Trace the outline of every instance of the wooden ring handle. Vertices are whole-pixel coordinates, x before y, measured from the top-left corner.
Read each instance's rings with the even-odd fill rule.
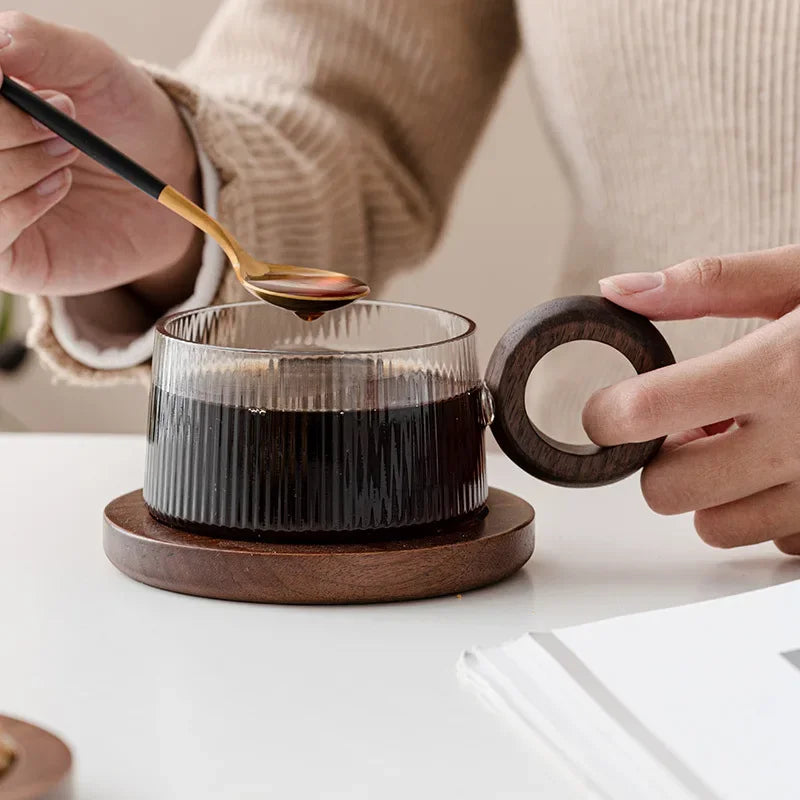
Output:
[[[493,397],[495,409],[492,431],[499,445],[516,464],[534,476],[553,484],[565,486],[597,486],[615,482],[635,472],[654,456],[664,441],[663,437],[653,441],[602,448],[592,445],[572,445],[555,441],[537,429],[528,416],[525,405],[526,386],[531,372],[542,357],[557,346],[576,340],[591,340],[607,344],[626,356],[638,373],[673,364],[675,359],[665,339],[649,320],[599,297],[591,296],[575,296],[557,299],[543,304],[519,318],[502,337],[492,354],[486,376],[486,383]]]

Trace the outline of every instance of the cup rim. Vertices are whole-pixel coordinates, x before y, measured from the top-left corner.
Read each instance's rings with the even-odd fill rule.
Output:
[[[430,342],[379,349],[330,350],[323,353],[313,350],[277,350],[266,348],[245,348],[195,342],[182,338],[167,330],[167,325],[176,319],[207,310],[259,306],[266,305],[262,300],[244,301],[203,306],[178,311],[165,315],[158,320],[155,326],[156,333],[165,338],[190,347],[196,347],[211,351],[265,355],[288,358],[301,357],[326,358],[359,355],[381,355],[389,353],[401,353],[431,348],[456,343],[473,335],[477,327],[474,321],[462,314],[437,307],[418,304],[379,300],[360,300],[348,305],[367,305],[371,306],[409,308],[436,312],[457,318],[468,324],[466,330],[458,335]],[[327,313],[337,313],[336,310]]]

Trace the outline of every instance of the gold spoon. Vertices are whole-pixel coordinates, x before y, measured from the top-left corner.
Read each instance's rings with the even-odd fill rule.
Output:
[[[343,306],[368,294],[370,288],[360,280],[341,273],[304,267],[259,262],[246,252],[228,230],[198,206],[173,187],[160,180],[140,165],[51,105],[13,80],[4,76],[0,89],[1,95],[91,158],[129,182],[212,237],[222,248],[231,262],[237,277],[245,289],[260,299],[291,311],[308,321],[319,318],[324,312]]]

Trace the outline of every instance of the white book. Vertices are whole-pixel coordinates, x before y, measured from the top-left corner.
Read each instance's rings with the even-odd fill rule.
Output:
[[[464,653],[459,664],[459,675],[497,710],[513,719],[522,730],[541,739],[582,778],[592,797],[620,799],[785,800],[800,798],[800,580],[778,586],[705,602],[581,625],[541,634],[531,633],[499,647],[476,648]]]

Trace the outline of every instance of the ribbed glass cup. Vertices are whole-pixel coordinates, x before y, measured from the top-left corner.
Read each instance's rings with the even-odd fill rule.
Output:
[[[263,538],[268,533],[298,534],[367,531],[414,527],[462,517],[482,509],[487,496],[483,432],[487,421],[474,341],[474,323],[460,315],[424,307],[362,300],[310,324],[261,301],[198,309],[166,317],[156,328],[144,496],[151,514],[169,525],[219,536]]]

